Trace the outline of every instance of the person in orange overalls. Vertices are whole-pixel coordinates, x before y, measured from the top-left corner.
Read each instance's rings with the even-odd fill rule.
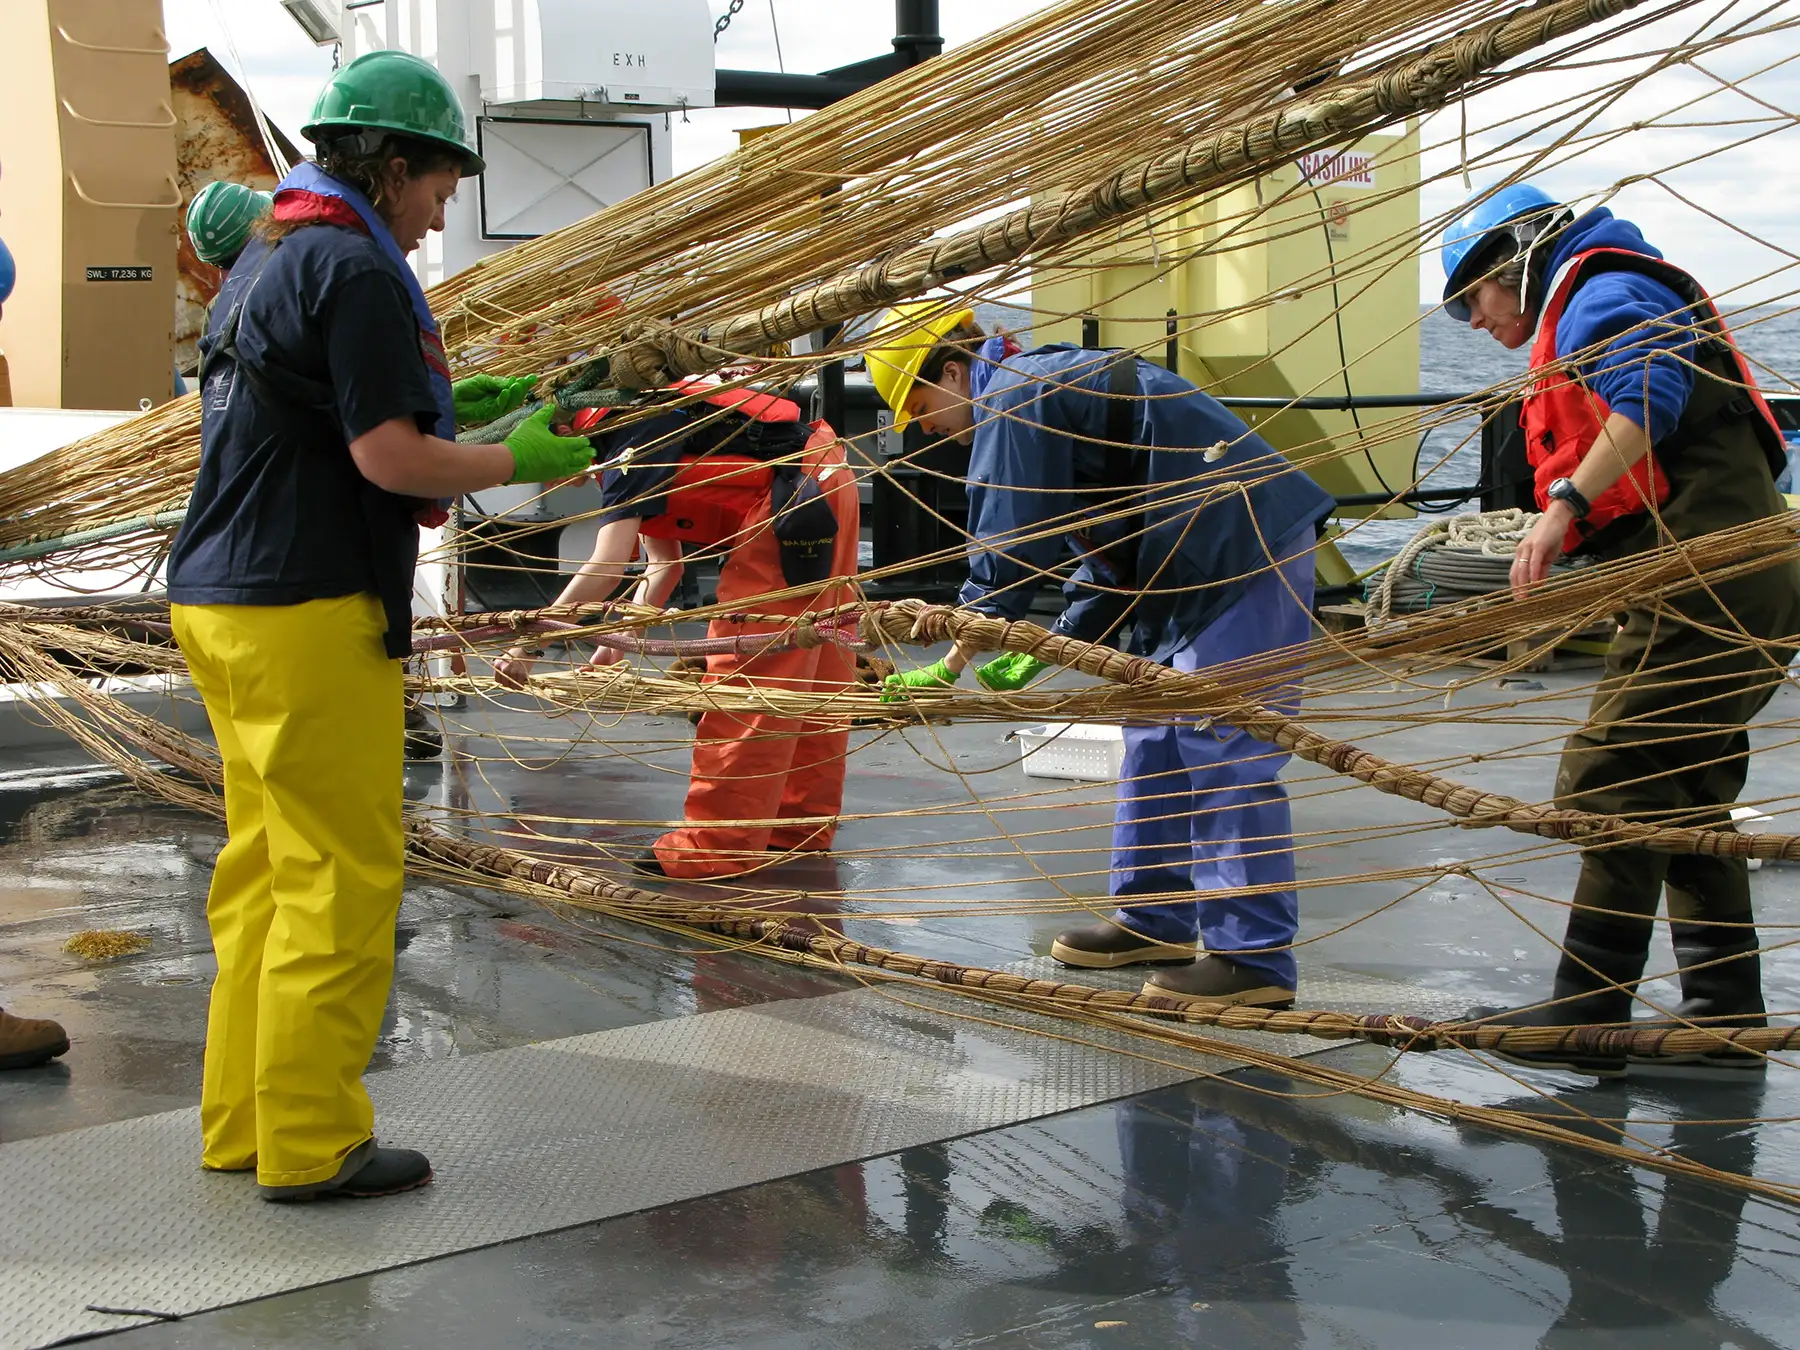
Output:
[[[860,522],[857,489],[837,433],[823,421],[805,424],[795,402],[741,388],[715,391],[699,402],[662,413],[596,440],[602,459],[630,458],[603,474],[603,519],[592,554],[556,601],[569,605],[605,600],[617,590],[639,539],[674,540],[723,553],[716,603],[751,611],[758,619],[714,618],[707,636],[725,638],[790,632],[790,618],[852,602]],[[682,879],[713,880],[741,875],[769,864],[771,855],[825,852],[833,846],[844,785],[848,729],[768,713],[706,710],[698,724],[683,826],[665,834],[633,864],[642,872]],[[803,649],[707,656],[706,682],[754,683],[760,688],[817,691],[851,688],[855,678],[853,656],[830,642]],[[498,681],[521,688],[542,651],[515,647],[494,666]]]

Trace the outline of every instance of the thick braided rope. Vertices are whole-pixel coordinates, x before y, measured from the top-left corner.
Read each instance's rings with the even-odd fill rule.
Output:
[[[1181,674],[1154,661],[1053,634],[1034,624],[993,619],[965,610],[907,600],[870,606],[861,629],[870,642],[956,642],[966,650],[1026,652],[1043,660],[1141,690],[1169,694],[1171,707],[1234,725],[1299,757],[1393,795],[1441,810],[1475,826],[1497,828],[1589,846],[1635,846],[1671,853],[1800,861],[1800,835],[1753,835],[1716,829],[1658,826],[1618,817],[1530,803],[1508,795],[1485,791],[1421,770],[1396,764],[1354,744],[1327,737],[1299,721],[1237,695],[1200,673]]]
[[[1037,1003],[1106,1011],[1151,1014],[1191,1026],[1362,1041],[1411,1052],[1447,1049],[1571,1052],[1591,1055],[1684,1056],[1718,1052],[1729,1046],[1750,1053],[1774,1053],[1800,1047],[1800,1027],[1712,1029],[1609,1026],[1510,1027],[1471,1022],[1433,1022],[1413,1016],[1194,1004],[1166,997],[1051,980],[932,959],[856,942],[810,924],[748,913],[740,906],[714,905],[653,893],[594,872],[503,848],[452,837],[427,824],[412,820],[408,830],[409,849],[416,857],[493,878],[516,880],[594,902],[629,917],[675,922],[843,965],[863,966],[955,988],[992,992]]]
[[[799,647],[823,641],[866,650],[887,642],[932,643],[952,639],[969,649],[1015,651],[1126,686],[1169,712],[1210,715],[1313,763],[1391,794],[1445,811],[1474,828],[1498,828],[1588,846],[1638,846],[1668,853],[1800,861],[1800,834],[1753,834],[1699,827],[1661,826],[1614,816],[1529,803],[1508,795],[1484,791],[1423,770],[1395,764],[1354,744],[1330,738],[1298,721],[1241,697],[1201,674],[1181,674],[1152,661],[1054,635],[1031,623],[1005,623],[966,611],[909,600],[869,605],[862,613],[859,642],[846,630],[853,605],[813,614],[806,623],[790,616],[730,615],[735,620],[761,619],[787,625],[781,634],[716,639],[607,639],[605,645],[657,655],[696,656],[722,651],[762,650],[756,644],[770,640]],[[484,638],[547,630],[575,631],[549,616],[562,615],[592,624],[603,620],[611,605],[593,604],[442,619],[422,623],[417,650],[443,650]],[[161,628],[142,617],[96,608],[50,612],[23,607],[0,608],[0,628],[75,617],[77,625]]]
[[[853,626],[816,625],[804,616],[790,621],[784,632],[689,639],[658,639],[634,637],[617,633],[586,634],[581,640],[617,651],[647,655],[680,657],[730,654],[744,657],[815,648],[828,643],[852,650],[868,650]],[[581,633],[582,625],[543,619],[523,619],[514,625],[492,625],[414,638],[413,653],[461,650],[475,642],[518,636],[557,636]]]
[[[1218,132],[1107,177],[1082,190],[1039,201],[986,224],[918,245],[749,313],[697,331],[657,323],[635,326],[607,354],[609,380],[618,388],[650,389],[855,318],[954,281],[1059,245],[1150,207],[1192,197],[1290,161],[1300,152],[1328,148],[1410,116],[1442,106],[1477,79],[1513,57],[1634,9],[1642,0],[1566,0],[1523,9],[1438,44],[1420,56],[1376,77],[1323,92],[1318,100],[1289,106],[1242,126]]]
[[[1187,1025],[1364,1041],[1413,1052],[1449,1048],[1635,1055],[1641,1057],[1693,1056],[1732,1047],[1747,1053],[1776,1053],[1800,1047],[1800,1027],[1714,1029],[1611,1026],[1507,1027],[1471,1022],[1438,1022],[1402,1015],[1211,1006],[940,961],[858,943],[810,925],[747,913],[740,906],[707,904],[653,893],[587,870],[456,837],[416,818],[406,824],[408,853],[415,861],[494,880],[527,883],[629,918],[680,923],[839,964],[863,966],[959,989],[992,993],[1065,1010],[1151,1014]],[[193,742],[144,713],[119,705],[41,653],[16,632],[0,628],[0,652],[29,665],[103,725],[212,787],[212,791],[153,772],[124,754],[75,712],[48,701],[46,715],[95,753],[126,765],[136,786],[176,804],[216,816],[223,815],[219,762],[187,752]]]

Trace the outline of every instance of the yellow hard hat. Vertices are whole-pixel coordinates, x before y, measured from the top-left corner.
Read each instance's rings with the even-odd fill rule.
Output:
[[[868,350],[864,359],[872,382],[894,414],[894,431],[904,430],[911,419],[905,411],[905,403],[931,350],[958,326],[974,322],[974,310],[944,300],[923,300],[901,303],[883,315],[876,331],[894,333],[881,346]]]

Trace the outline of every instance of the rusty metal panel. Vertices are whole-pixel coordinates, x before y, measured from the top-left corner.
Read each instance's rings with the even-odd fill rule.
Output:
[[[176,125],[177,173],[184,209],[199,190],[214,180],[233,181],[264,190],[273,189],[281,175],[269,156],[258,127],[256,113],[246,92],[204,47],[170,64],[170,78]],[[176,364],[186,374],[197,367],[197,342],[204,329],[206,310],[216,294],[221,276],[217,269],[197,259],[184,228],[179,232],[179,261],[174,332]],[[291,164],[301,158],[291,142],[271,124],[271,138]]]

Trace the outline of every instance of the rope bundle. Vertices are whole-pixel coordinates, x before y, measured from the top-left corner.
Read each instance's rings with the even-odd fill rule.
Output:
[[[1367,589],[1366,623],[1377,628],[1398,613],[1410,613],[1457,605],[1469,599],[1509,589],[1513,553],[1539,519],[1537,514],[1510,507],[1501,511],[1466,514],[1432,521],[1413,536]],[[1552,567],[1552,576],[1564,576],[1574,569],[1570,564],[1559,562]]]

